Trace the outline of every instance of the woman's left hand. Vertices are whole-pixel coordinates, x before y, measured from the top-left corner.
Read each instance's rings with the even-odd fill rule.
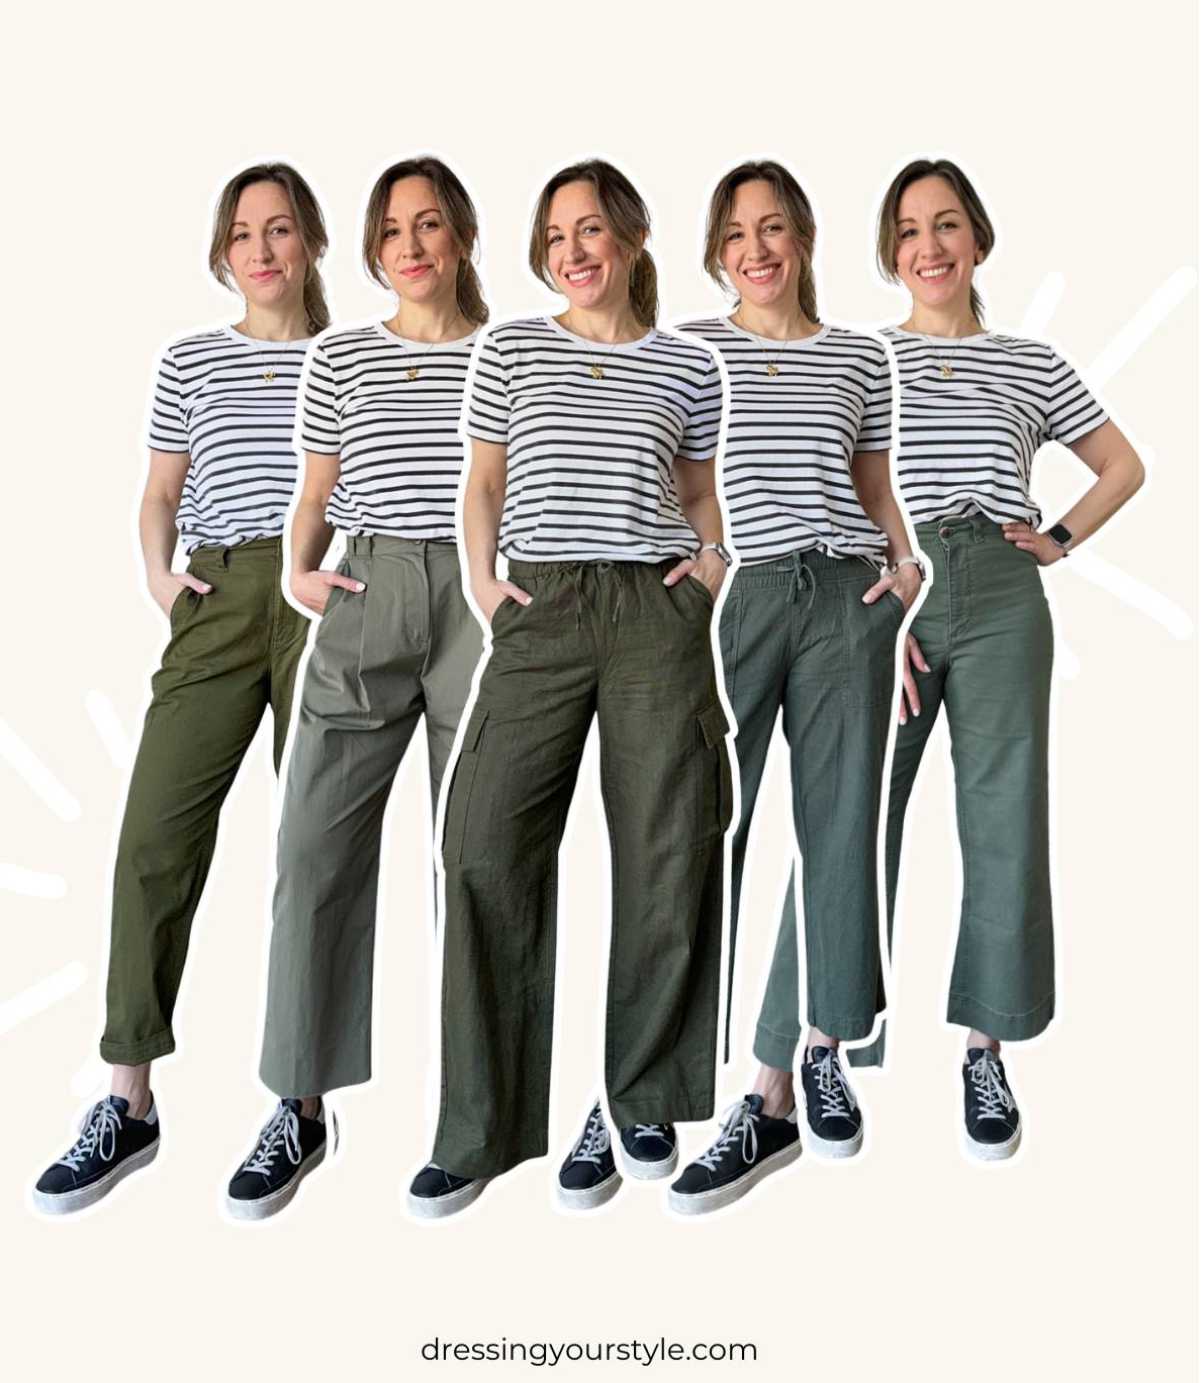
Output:
[[[706,586],[714,600],[716,600],[727,573],[726,563],[716,551],[710,549],[701,553],[698,559],[684,558],[663,577],[664,585],[671,587],[681,580],[691,577]]]
[[[1027,522],[1010,522],[1002,524],[1002,531],[1005,539],[1024,551],[1031,553],[1041,565],[1049,565],[1066,556],[1065,550],[1046,533],[1036,531]]]
[[[879,579],[863,596],[863,603],[873,604],[891,590],[902,603],[907,613],[921,590],[922,580],[917,566],[911,563],[906,563],[895,571],[885,568],[882,572]]]

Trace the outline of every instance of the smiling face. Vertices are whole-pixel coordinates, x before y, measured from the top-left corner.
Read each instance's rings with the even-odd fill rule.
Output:
[[[454,299],[459,265],[464,255],[441,209],[432,182],[423,176],[411,176],[397,180],[390,189],[384,218],[378,257],[390,284],[399,297],[409,302],[426,304]]]
[[[737,187],[721,250],[721,267],[741,299],[760,307],[795,305],[804,264],[804,251],[792,233],[773,186],[764,179],[752,179]]]
[[[546,251],[548,268],[555,285],[567,298],[573,308],[592,311],[617,309],[628,301],[631,257],[615,236],[599,205],[596,189],[590,181],[582,180],[568,183],[558,189],[552,197],[547,218]]]
[[[898,206],[896,233],[896,271],[917,304],[929,309],[968,308],[974,268],[982,259],[968,215],[948,181],[933,174],[911,183],[902,194]]]
[[[301,301],[308,261],[287,191],[279,183],[264,181],[250,184],[240,194],[233,219],[226,256],[238,289],[249,303],[261,309],[283,310]]]

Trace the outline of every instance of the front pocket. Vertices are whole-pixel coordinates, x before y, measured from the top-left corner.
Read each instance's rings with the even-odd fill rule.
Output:
[[[443,860],[446,865],[461,863],[472,794],[480,757],[480,750],[489,711],[478,707],[471,710],[458,758],[455,764],[447,796],[443,838]]]
[[[714,608],[716,600],[706,584],[698,578],[689,573],[686,575],[685,580],[698,588],[710,611]]]

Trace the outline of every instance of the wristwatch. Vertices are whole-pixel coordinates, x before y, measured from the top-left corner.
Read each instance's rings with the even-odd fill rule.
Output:
[[[725,563],[727,567],[731,566],[734,560],[732,555],[721,542],[710,542],[702,545],[696,554],[697,558],[706,551],[711,550],[715,551],[722,559]]]
[[[1073,538],[1072,533],[1062,523],[1058,523],[1046,530],[1047,535],[1064,551],[1064,555],[1068,555],[1068,550]]]
[[[895,563],[888,567],[889,571],[894,574],[904,565],[913,565],[917,568],[920,579],[923,583],[927,580],[927,572],[920,558],[911,555],[901,558]]]

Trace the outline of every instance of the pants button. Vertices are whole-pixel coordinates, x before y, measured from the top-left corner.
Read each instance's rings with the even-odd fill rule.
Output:
[[[943,539],[949,538],[952,533],[952,529],[948,527],[942,527],[939,531],[939,537]]]

